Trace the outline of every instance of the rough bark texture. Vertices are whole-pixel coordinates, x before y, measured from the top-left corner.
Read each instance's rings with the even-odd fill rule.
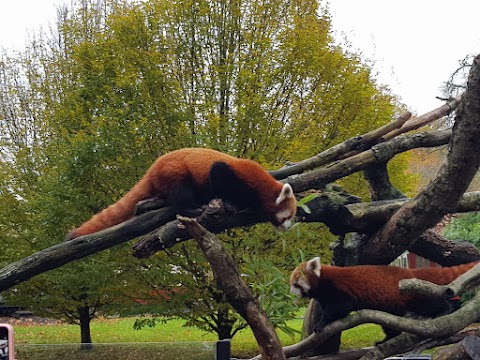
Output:
[[[451,241],[440,235],[432,230],[426,230],[408,250],[413,253],[433,261],[443,266],[452,266],[480,260],[480,250],[471,243],[467,241]]]
[[[423,319],[419,320],[400,317],[383,312],[371,310],[361,310],[342,319],[336,321],[326,326],[322,332],[315,333],[298,343],[290,346],[284,347],[284,352],[287,357],[292,357],[297,356],[309,351],[314,348],[320,343],[337,333],[364,323],[374,323],[401,331],[407,331],[409,334],[403,334],[388,341],[374,348],[364,359],[383,359],[391,355],[407,351],[415,346],[418,342],[427,338],[445,338],[455,334],[471,323],[480,320],[480,295],[476,295],[475,298],[454,313],[433,319]]]
[[[342,157],[349,153],[357,151],[362,151],[374,145],[375,143],[380,142],[381,137],[401,127],[413,115],[409,112],[404,113],[398,119],[378,129],[376,129],[363,135],[351,138],[320,153],[310,158],[284,168],[270,172],[276,179],[283,179],[291,175],[298,174],[319,167]]]
[[[242,279],[235,262],[223,247],[221,241],[199,224],[196,220],[182,217],[179,217],[181,224],[185,226],[190,235],[196,240],[210,264],[218,287],[223,290],[230,303],[247,322],[250,326],[258,343],[262,356],[263,360],[283,360],[285,359],[280,342],[266,315],[260,308],[256,300]]]

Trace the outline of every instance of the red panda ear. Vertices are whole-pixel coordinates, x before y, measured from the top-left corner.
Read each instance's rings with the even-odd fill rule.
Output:
[[[320,256],[310,260],[306,263],[306,269],[312,271],[316,276],[320,278],[321,268]]]
[[[278,205],[283,201],[288,198],[290,198],[294,197],[293,189],[292,188],[290,184],[286,183],[287,184],[284,184],[280,193],[275,202],[276,205]]]

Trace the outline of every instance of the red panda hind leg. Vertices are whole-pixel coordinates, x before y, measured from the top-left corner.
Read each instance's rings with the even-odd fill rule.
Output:
[[[202,207],[211,199],[211,195],[202,193],[202,191],[196,191],[196,190],[191,180],[183,180],[172,186],[166,197],[166,203],[174,207],[178,214],[185,216],[199,216],[202,212]]]
[[[139,201],[135,206],[134,211],[134,216],[137,216],[145,213],[152,210],[158,209],[165,206],[166,201],[162,198],[157,196],[151,198]]]

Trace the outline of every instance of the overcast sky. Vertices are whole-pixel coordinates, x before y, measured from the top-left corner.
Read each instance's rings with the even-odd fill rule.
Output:
[[[389,86],[413,112],[421,114],[442,104],[434,98],[440,94],[440,86],[458,66],[458,62],[467,55],[480,53],[480,30],[478,16],[480,12],[480,0],[457,0],[453,2],[444,0],[330,0],[329,4],[335,34],[338,39],[347,39],[353,47],[375,62],[375,70],[381,83]],[[56,15],[56,6],[62,4],[65,0],[0,0],[0,47],[21,49],[25,45],[26,31],[36,31],[41,26],[48,27],[48,22],[54,22]]]

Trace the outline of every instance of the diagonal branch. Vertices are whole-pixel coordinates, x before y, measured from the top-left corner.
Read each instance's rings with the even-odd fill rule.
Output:
[[[229,302],[246,321],[250,325],[262,353],[262,358],[266,360],[285,360],[279,340],[266,315],[261,309],[256,300],[242,279],[239,271],[235,262],[225,249],[221,241],[214,235],[203,227],[194,219],[182,217],[178,217],[181,224],[186,229],[190,236],[196,240],[212,268],[218,287],[223,290]]]
[[[175,211],[171,208],[164,208],[147,213],[118,225],[94,234],[79,237],[71,241],[60,243],[31,255],[7,266],[0,270],[0,292],[10,288],[39,274],[60,267],[65,264],[88,256],[114,246],[128,241],[158,227],[158,224],[164,223],[175,217]]]
[[[351,138],[324,151],[312,157],[278,170],[270,171],[273,176],[278,179],[284,179],[291,175],[298,174],[308,171],[338,160],[352,156],[361,151],[367,150],[376,144],[390,140],[399,135],[417,129],[443,117],[451,113],[461,102],[462,96],[458,96],[438,108],[418,117],[411,119],[411,113],[407,112],[403,114],[396,120],[379,128],[362,135]]]
[[[283,181],[290,183],[296,192],[301,192],[310,189],[318,189],[323,188],[326,184],[346,176],[365,169],[374,164],[383,163],[388,161],[398,154],[415,148],[424,147],[435,147],[447,144],[451,135],[451,130],[444,130],[440,131],[432,131],[403,136],[378,144],[367,150],[339,161],[334,162],[322,167],[303,174],[290,176]]]

